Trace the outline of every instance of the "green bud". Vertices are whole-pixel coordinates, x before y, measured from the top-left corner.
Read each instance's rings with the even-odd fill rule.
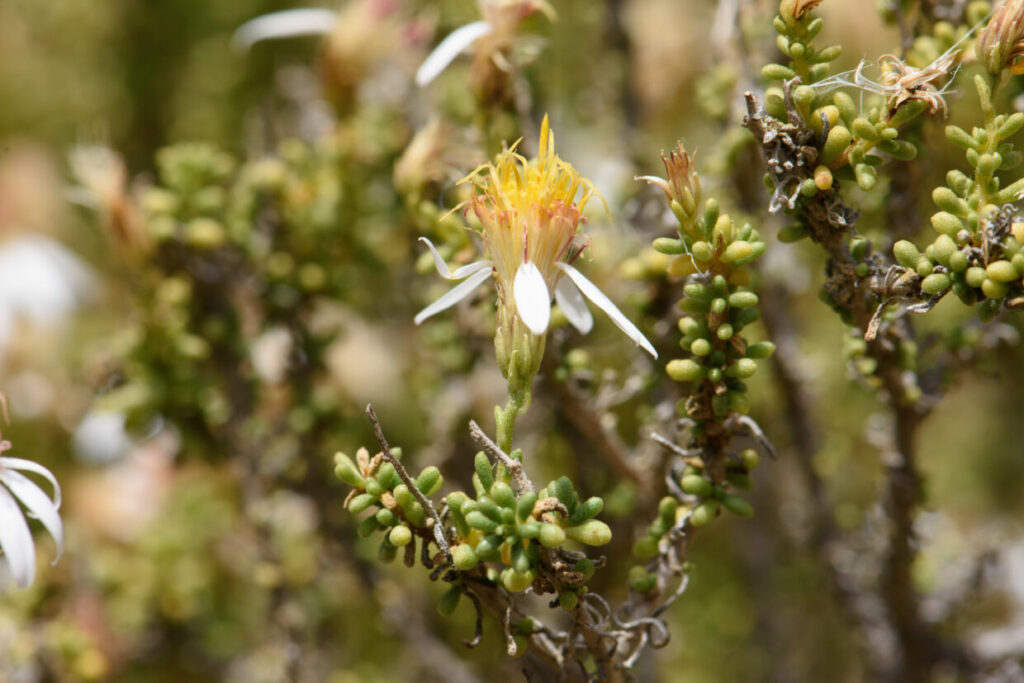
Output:
[[[726,372],[727,376],[741,379],[750,378],[756,371],[757,365],[755,360],[748,358],[739,358],[736,362],[729,366]]]
[[[355,465],[347,456],[342,453],[337,453],[335,456],[336,467],[335,472],[336,477],[356,488],[363,488],[365,485],[365,479],[358,471]]]
[[[640,593],[645,593],[651,590],[656,584],[656,576],[650,574],[643,566],[637,565],[631,568],[629,572],[628,579],[630,585],[632,589]]]
[[[887,140],[880,143],[879,147],[882,151],[896,159],[906,161],[914,159],[917,155],[917,149],[911,142],[903,140]]]
[[[397,555],[398,548],[390,543],[386,537],[378,548],[378,560],[382,563],[388,563],[393,562]]]
[[[561,607],[567,611],[572,611],[578,606],[579,596],[574,591],[564,591],[558,595],[560,608]]]
[[[802,196],[809,198],[815,197],[819,190],[819,188],[814,178],[807,178],[800,184],[799,191]]]
[[[522,592],[531,586],[535,578],[535,572],[531,569],[523,573],[517,572],[509,566],[501,572],[501,581],[506,590],[513,592]]]
[[[872,189],[877,179],[877,173],[871,166],[865,163],[859,163],[853,168],[858,186],[864,191],[868,191]]]
[[[934,203],[941,209],[955,216],[966,216],[969,212],[969,208],[966,202],[948,188],[940,186],[933,191],[932,198]],[[935,218],[933,215],[933,225],[935,225]]]
[[[673,238],[663,237],[654,240],[653,244],[653,248],[660,253],[671,255],[677,255],[685,253],[685,246],[681,240]]]
[[[986,269],[979,266],[974,266],[967,269],[965,273],[965,281],[968,286],[975,288],[981,287],[986,278]]]
[[[837,44],[823,48],[817,52],[816,60],[820,62],[829,62],[838,58],[842,52],[842,47]]]
[[[721,502],[724,507],[737,516],[744,518],[751,518],[755,512],[749,502],[738,496],[731,494],[727,494],[721,497]]]
[[[394,513],[390,510],[386,508],[379,509],[375,515],[375,516],[381,527],[389,527],[395,524],[397,519]]]
[[[999,128],[996,135],[999,140],[1003,140],[1012,136],[1019,131],[1024,124],[1024,113],[1016,112],[1007,117]]]
[[[931,222],[934,229],[941,234],[948,235],[952,237],[964,228],[963,222],[956,216],[951,213],[945,211],[941,211],[932,215]]]
[[[612,533],[608,525],[601,521],[594,519],[590,519],[582,524],[570,527],[565,530],[566,535],[571,539],[590,546],[598,546],[607,544],[612,539]]]
[[[701,498],[705,498],[711,495],[712,484],[701,475],[687,475],[682,478],[680,485],[684,492]]]
[[[956,251],[949,255],[949,266],[955,273],[963,273],[966,269],[968,265],[968,258],[962,251]]]
[[[384,488],[377,479],[372,478],[365,481],[365,488],[366,492],[375,498],[378,498],[383,494]]]
[[[990,263],[986,268],[986,273],[987,277],[997,282],[1006,283],[1017,280],[1021,277],[1010,261],[1006,260],[1000,260]]]
[[[468,571],[474,568],[478,564],[479,560],[476,551],[468,544],[462,543],[452,547],[451,551],[453,563],[456,569],[462,571]]]
[[[437,492],[443,484],[443,478],[438,468],[433,465],[424,469],[420,474],[415,483],[417,488],[426,496],[430,496]]]
[[[833,96],[833,102],[840,112],[841,117],[845,121],[851,121],[855,118],[857,110],[856,104],[850,95],[842,91],[837,91]]]
[[[1008,292],[1008,288],[1006,284],[995,280],[991,278],[986,278],[982,283],[981,288],[986,297],[993,300],[998,300],[1004,298]]]
[[[667,526],[671,526],[675,524],[675,517],[679,503],[673,496],[664,496],[659,502],[659,516],[661,520],[665,522]]]
[[[487,533],[495,531],[500,524],[493,520],[483,513],[477,510],[474,510],[465,515],[466,522],[471,527],[483,531]]]
[[[484,490],[489,492],[494,483],[493,473],[491,463],[486,454],[481,451],[476,453],[474,460],[474,468],[477,475]]]
[[[391,544],[397,548],[403,547],[409,544],[412,540],[412,533],[408,526],[404,525],[394,526],[388,535],[388,539]]]
[[[902,105],[888,121],[890,127],[898,127],[918,116],[925,111],[929,104],[923,100],[909,100]]]
[[[831,128],[822,149],[822,155],[821,160],[823,164],[829,164],[838,158],[843,151],[849,146],[852,140],[852,136],[849,129],[844,126],[836,126]]]
[[[758,296],[754,292],[744,291],[736,291],[728,297],[728,303],[730,307],[740,309],[758,305]]]
[[[524,522],[529,519],[532,513],[538,497],[538,493],[530,491],[522,494],[516,505],[516,514],[517,518],[520,522]]]
[[[657,539],[649,535],[644,535],[635,542],[632,549],[633,556],[641,560],[646,560],[657,556],[659,551]]]
[[[957,251],[957,245],[949,235],[945,234],[941,234],[932,244],[932,258],[941,264],[947,266],[949,265],[949,259],[952,254]]]
[[[694,340],[690,346],[690,351],[696,356],[700,357],[708,355],[712,350],[711,342],[704,338],[701,338]]]
[[[758,359],[770,357],[774,352],[776,347],[775,344],[769,341],[761,341],[748,346],[746,352],[747,357]]]
[[[716,298],[711,302],[710,309],[711,312],[717,315],[724,313],[728,306],[727,300],[724,298]]]
[[[726,476],[727,481],[736,488],[742,490],[750,490],[752,487],[752,482],[749,476],[741,472],[728,472]]]
[[[442,616],[447,617],[451,616],[457,608],[462,595],[462,590],[460,586],[454,586],[442,595],[438,605],[438,611]]]
[[[361,522],[357,529],[357,533],[360,538],[367,538],[379,529],[379,524],[374,516],[370,516]]]
[[[946,137],[953,143],[964,149],[972,149],[976,151],[980,149],[978,142],[968,133],[960,127],[953,125],[948,125],[945,130]]]
[[[816,98],[816,92],[812,87],[805,85],[800,85],[793,90],[793,99],[796,105],[806,110],[810,110],[814,103]]]
[[[547,523],[540,524],[540,532],[538,538],[541,544],[545,547],[556,547],[562,545],[566,539],[566,531],[561,527],[555,524]]]
[[[752,448],[747,448],[739,453],[744,465],[748,471],[755,469],[759,463],[760,459],[760,455],[756,449]]]
[[[491,487],[490,492],[490,496],[500,507],[510,508],[514,507],[516,503],[515,495],[510,486],[505,481],[496,481]]]
[[[707,261],[711,259],[714,253],[710,244],[705,241],[698,241],[693,244],[691,251],[694,258],[699,261]]]
[[[526,539],[533,539],[539,537],[541,530],[541,524],[532,520],[519,523],[516,528],[516,532],[519,537]]]
[[[786,81],[795,78],[796,74],[793,70],[780,64],[771,63],[762,67],[762,76],[767,80],[773,80]]]
[[[914,269],[920,256],[918,248],[911,242],[907,240],[899,240],[894,244],[893,249],[894,255],[898,263],[904,267],[910,269]]]
[[[375,478],[379,484],[385,489],[391,489],[401,481],[393,465],[389,462],[385,462],[380,465]]]
[[[696,527],[700,527],[705,526],[711,522],[717,514],[719,505],[718,501],[713,499],[709,499],[703,501],[694,508],[691,514],[690,519],[691,524]]]
[[[728,323],[722,323],[716,331],[716,336],[721,340],[726,341],[730,339],[734,334],[734,330],[732,325]]]
[[[496,561],[500,556],[500,549],[504,541],[500,536],[490,535],[478,542],[475,548],[475,552],[478,558],[482,561]]]
[[[853,133],[858,137],[869,142],[878,142],[882,139],[875,126],[866,119],[861,117],[853,120],[852,127]]]
[[[691,359],[674,359],[667,364],[666,369],[667,374],[674,380],[682,382],[687,381],[694,381],[703,379],[706,373],[706,369],[702,365]]]
[[[598,515],[602,511],[604,504],[603,498],[594,496],[578,504],[569,516],[568,523],[574,526],[579,524]]]
[[[376,502],[376,498],[367,492],[353,497],[349,502],[348,509],[353,514],[359,514]]]
[[[946,273],[933,273],[924,278],[921,283],[921,291],[926,294],[931,295],[937,295],[951,286],[951,279]]]
[[[577,496],[573,488],[571,481],[568,477],[563,476],[553,482],[548,488],[558,500],[570,511],[575,507],[577,500]]]
[[[739,240],[728,245],[721,255],[721,262],[730,263],[739,259],[747,257],[753,253],[753,246],[750,242]]]

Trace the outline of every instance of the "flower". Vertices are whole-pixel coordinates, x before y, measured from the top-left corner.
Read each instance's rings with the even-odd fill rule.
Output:
[[[666,195],[674,212],[688,223],[696,219],[702,196],[702,187],[696,169],[693,155],[687,153],[682,143],[678,142],[676,149],[671,151],[667,156],[663,150],[661,157],[666,170],[666,179],[650,175],[638,176],[634,179],[645,181],[660,188]]]
[[[35,552],[32,535],[20,505],[27,508],[29,516],[38,518],[57,543],[57,554],[54,563],[59,560],[63,547],[63,528],[58,512],[61,502],[60,487],[51,472],[39,464],[19,458],[0,457],[0,547],[18,587],[26,588],[33,582],[35,570]],[[54,486],[54,496],[52,500],[43,490],[19,471],[33,472],[47,479]],[[11,442],[0,439],[0,453],[11,448]]]
[[[789,24],[793,24],[803,18],[805,14],[823,2],[823,0],[781,0],[779,12],[781,17]]]
[[[991,73],[999,75],[1005,67],[1015,74],[1024,73],[1024,30],[1024,0],[1008,0],[996,10],[991,19],[978,36],[975,46],[977,58]]]
[[[542,341],[549,324],[552,294],[571,324],[585,335],[594,323],[583,297],[600,307],[626,335],[656,358],[657,352],[645,337],[599,289],[571,264],[588,244],[579,231],[581,213],[589,199],[599,195],[594,186],[554,153],[554,138],[545,115],[541,128],[538,157],[531,162],[515,151],[516,145],[500,153],[495,163],[481,166],[461,182],[473,182],[475,193],[462,205],[479,219],[485,253],[491,258],[451,270],[428,239],[420,238],[432,252],[437,270],[444,278],[464,281],[415,316],[415,324],[458,303],[493,275],[498,293],[498,328],[496,339],[500,364],[505,372],[514,350],[522,351],[523,333]],[[526,351],[530,366],[539,360],[538,354]]]
[[[478,79],[483,78],[482,71],[486,71],[485,65],[493,64],[503,71],[510,70],[506,54],[514,44],[519,25],[527,17],[539,11],[553,19],[554,9],[545,0],[481,0],[480,7],[483,18],[460,27],[444,38],[427,57],[417,71],[415,78],[416,84],[422,87],[428,85],[462,52],[475,45],[474,70]]]

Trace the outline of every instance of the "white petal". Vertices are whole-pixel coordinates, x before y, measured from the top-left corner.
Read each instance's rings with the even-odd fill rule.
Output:
[[[19,588],[26,588],[33,582],[35,569],[35,553],[31,534],[18,504],[10,492],[0,484],[0,547]]]
[[[546,332],[550,319],[551,297],[543,277],[536,265],[528,260],[517,269],[513,284],[513,293],[519,317],[534,334],[540,336]]]
[[[471,263],[460,267],[452,272],[441,255],[427,237],[420,237],[419,240],[427,245],[433,256],[436,268],[439,274],[446,279],[457,280],[467,277],[473,273],[486,268],[491,268],[493,264],[492,261],[487,260]]]
[[[0,472],[5,468],[32,472],[40,475],[47,479],[52,485],[54,489],[54,497],[53,495],[54,506],[59,509],[61,502],[61,489],[54,475],[46,468],[33,461],[14,457],[0,457]]]
[[[337,13],[331,10],[315,8],[306,8],[275,12],[260,16],[247,22],[237,29],[232,40],[233,45],[240,50],[246,50],[256,43],[264,40],[294,37],[309,35],[324,35],[330,33],[336,24],[338,17]]]
[[[593,328],[593,318],[582,295],[569,278],[559,278],[555,288],[555,299],[571,324],[582,334],[587,334]]]
[[[435,314],[453,306],[463,299],[467,297],[481,284],[491,276],[491,269],[487,268],[474,273],[470,277],[459,284],[417,314],[414,319],[415,324],[419,325],[424,320]]]
[[[15,497],[20,500],[31,513],[42,522],[44,526],[54,539],[57,547],[57,554],[54,563],[58,561],[63,549],[63,533],[62,524],[55,505],[42,489],[22,474],[13,470],[9,470],[3,474],[3,480]]]
[[[460,53],[478,39],[492,31],[492,27],[488,22],[480,20],[460,27],[443,39],[428,56],[416,72],[415,81],[418,86],[424,87],[437,77]]]
[[[559,262],[556,265],[571,278],[574,284],[579,288],[580,292],[607,314],[615,324],[631,339],[654,357],[658,358],[657,353],[652,345],[634,324],[630,322],[611,300],[581,273],[573,267],[567,264]]]

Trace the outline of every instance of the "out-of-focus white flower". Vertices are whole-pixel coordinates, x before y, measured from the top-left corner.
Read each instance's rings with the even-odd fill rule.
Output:
[[[482,60],[492,61],[507,70],[508,64],[504,54],[513,44],[520,23],[527,17],[539,11],[553,19],[555,15],[553,8],[543,0],[480,0],[480,8],[483,19],[459,27],[443,39],[427,57],[416,72],[415,81],[418,86],[423,87],[430,83],[459,55],[472,46],[477,45],[477,55]],[[490,37],[485,41],[480,41],[486,36]]]
[[[61,492],[57,481],[50,471],[37,463],[19,458],[0,457],[0,548],[18,587],[26,588],[33,582],[35,571],[35,550],[32,536],[22,506],[27,510],[28,516],[39,519],[56,542],[57,554],[54,563],[59,560],[63,547],[63,528],[58,512],[61,502]],[[31,472],[46,478],[54,487],[54,495],[52,499],[36,484],[21,472]],[[11,448],[10,441],[0,439],[0,453]]]

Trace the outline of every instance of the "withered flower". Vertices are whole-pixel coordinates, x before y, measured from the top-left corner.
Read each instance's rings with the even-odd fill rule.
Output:
[[[780,15],[787,24],[792,24],[802,19],[805,14],[823,2],[823,0],[781,0],[779,11]]]
[[[1024,35],[1024,0],[1006,0],[994,13],[987,25],[980,32],[975,46],[976,54],[980,62],[993,74],[998,75],[1004,68],[1015,74],[1024,73]]]

